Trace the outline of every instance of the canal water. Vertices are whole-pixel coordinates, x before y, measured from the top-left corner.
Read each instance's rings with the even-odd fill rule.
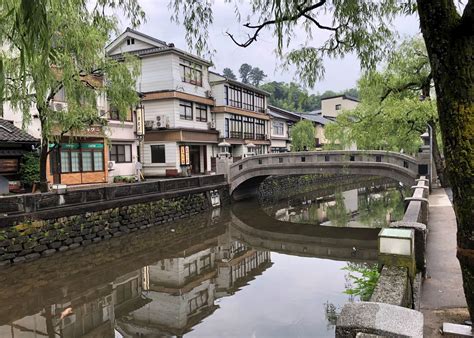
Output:
[[[73,251],[13,267],[0,273],[0,337],[159,337],[164,336],[211,337],[334,337],[335,320],[344,303],[357,300],[345,293],[352,285],[348,269],[354,265],[374,264],[377,259],[377,229],[403,214],[401,190],[395,182],[368,182],[341,184],[289,196],[282,201],[260,203],[256,200],[244,201],[181,221],[152,228]]]

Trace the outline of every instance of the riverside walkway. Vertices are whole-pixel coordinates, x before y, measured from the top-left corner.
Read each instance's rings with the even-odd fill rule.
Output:
[[[441,336],[440,330],[444,322],[461,323],[469,317],[462,284],[462,277],[459,263],[456,257],[456,232],[457,228],[455,215],[452,204],[445,190],[441,188],[434,189],[429,197],[429,212],[427,248],[426,256],[427,262],[427,277],[424,281],[422,290],[421,307],[425,322],[424,333],[425,337]]]

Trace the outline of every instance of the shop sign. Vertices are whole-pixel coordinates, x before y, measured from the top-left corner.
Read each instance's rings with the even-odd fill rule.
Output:
[[[102,143],[81,143],[81,148],[84,149],[102,149],[104,148],[104,144]]]
[[[143,106],[139,106],[136,110],[136,132],[137,136],[141,136],[144,135],[145,131],[144,120],[144,108]]]
[[[190,161],[189,146],[181,145],[180,148],[180,164],[181,166],[190,165]]]

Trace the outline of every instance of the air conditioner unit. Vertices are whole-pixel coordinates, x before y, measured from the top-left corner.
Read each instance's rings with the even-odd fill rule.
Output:
[[[205,97],[211,98],[212,96],[212,91],[210,90],[206,90],[205,95],[207,96]]]
[[[108,161],[108,170],[114,170],[115,165],[115,161]]]
[[[157,116],[156,117],[156,128],[169,128],[169,120],[167,116],[165,115],[159,115]]]
[[[216,125],[214,120],[213,120],[209,122],[208,121],[208,125],[209,129],[216,129]]]
[[[150,130],[154,128],[154,125],[155,121],[150,120],[146,120],[145,123],[145,128],[146,130]]]

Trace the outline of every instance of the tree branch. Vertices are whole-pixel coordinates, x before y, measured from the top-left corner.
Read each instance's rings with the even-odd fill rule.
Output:
[[[265,27],[276,24],[290,21],[294,21],[305,15],[307,13],[313,10],[322,6],[326,3],[326,0],[322,0],[317,3],[311,6],[309,6],[301,10],[299,10],[298,14],[294,15],[287,15],[280,18],[276,18],[271,20],[268,20],[260,24],[256,25],[252,25],[249,23],[242,25],[247,28],[255,30],[253,35],[249,35],[247,41],[240,43],[234,38],[233,34],[228,32],[226,33],[232,40],[235,44],[241,47],[245,48],[252,44],[253,42],[257,41],[257,38],[261,30]]]

